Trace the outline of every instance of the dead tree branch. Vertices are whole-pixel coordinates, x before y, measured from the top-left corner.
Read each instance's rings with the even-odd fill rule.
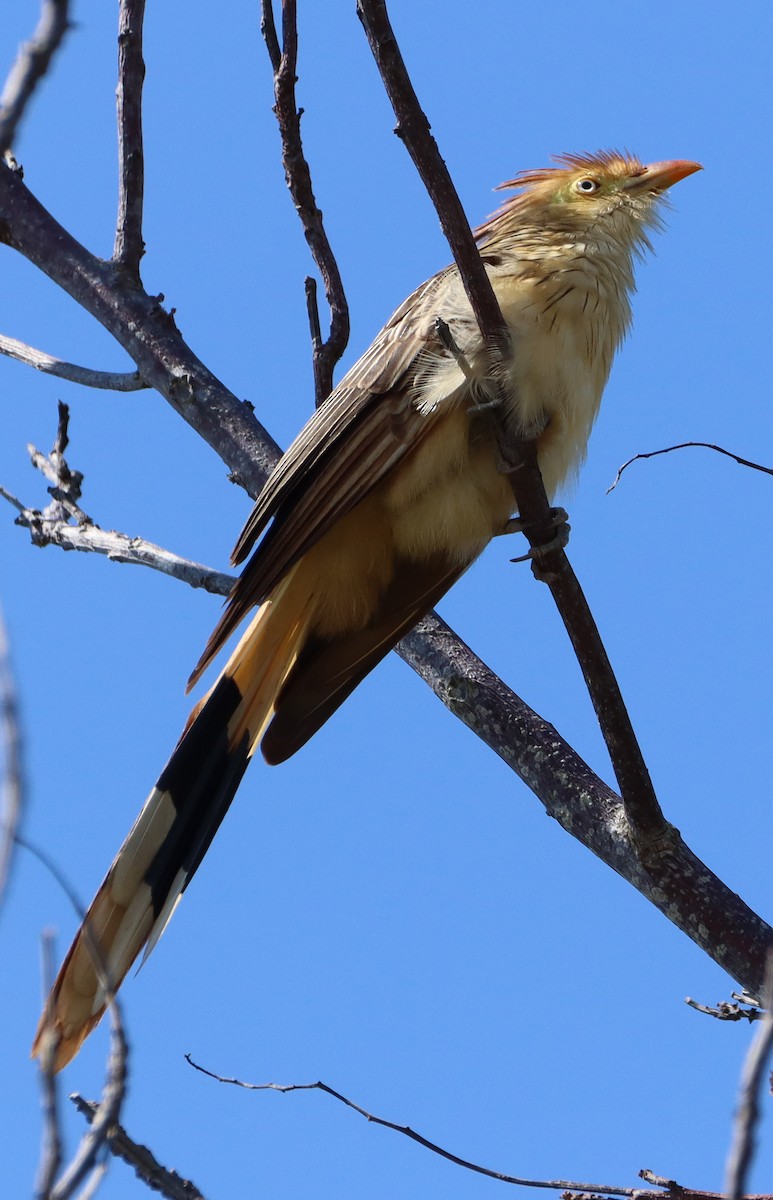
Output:
[[[734,999],[742,1001],[739,1003],[732,1003],[725,1001],[721,1001],[714,1007],[704,1005],[689,997],[684,1000],[686,1004],[697,1011],[722,1021],[735,1022],[746,1020],[751,1023],[764,1019],[765,1011],[757,1000],[745,994],[731,993]],[[746,1003],[751,1007],[745,1008],[741,1007],[741,1003]]]
[[[481,331],[492,353],[493,378],[497,378],[497,367],[511,352],[509,334],[481,260],[462,205],[409,78],[383,0],[358,0],[357,10],[398,122],[397,131],[415,164],[439,216]],[[667,827],[612,668],[583,592],[563,550],[555,549],[541,558],[538,576],[548,584],[577,656],[612,761],[631,831],[643,856],[655,850]],[[547,497],[537,464],[535,442],[522,439],[507,445],[519,511],[526,524],[527,535],[533,548],[547,544],[554,536]]]
[[[14,171],[0,162],[0,241],[15,249],[45,273],[108,330],[127,351],[147,385],[156,389],[229,466],[232,478],[255,497],[279,454],[277,445],[255,418],[252,405],[237,398],[207,369],[186,344],[169,313],[161,306],[162,297],[148,295],[140,285],[129,282],[114,265],[91,254],[51,217]]]
[[[139,283],[139,264],[144,251],[142,232],[144,186],[144,161],[142,131],[142,91],[145,73],[142,51],[142,37],[145,0],[121,0],[119,15],[119,79],[117,93],[118,134],[119,150],[119,196],[117,226],[113,258],[115,264]]]
[[[184,1179],[176,1172],[161,1165],[147,1147],[132,1140],[121,1125],[115,1124],[108,1133],[107,1146],[111,1154],[121,1159],[133,1168],[138,1178],[152,1190],[158,1192],[169,1200],[205,1200],[204,1196],[192,1181]],[[74,1093],[69,1097],[77,1109],[91,1123],[99,1113],[99,1105]]]
[[[280,48],[274,17],[272,0],[262,0],[261,29],[274,73],[275,112],[281,137],[283,166],[288,187],[301,221],[307,242],[322,279],[331,316],[329,336],[325,342],[321,338],[315,288],[310,288],[311,279],[306,281],[313,352],[313,369],[316,404],[320,404],[332,391],[334,369],[346,349],[350,330],[348,307],[339,268],[325,231],[322,214],[316,203],[309,166],[303,151],[300,124],[303,110],[297,107],[295,92],[298,44],[295,0],[282,0],[282,43]]]
[[[111,1129],[118,1121],[126,1093],[128,1078],[128,1045],[120,1005],[116,998],[112,980],[99,946],[85,925],[89,948],[100,984],[104,991],[110,1018],[110,1040],[105,1079],[98,1113],[90,1128],[82,1138],[70,1162],[55,1183],[51,1182],[47,1191],[38,1193],[38,1200],[69,1200],[86,1180],[81,1197],[91,1196],[105,1171],[100,1157]],[[85,911],[67,878],[50,856],[26,839],[17,835],[16,842],[39,861],[55,880],[66,896],[81,922],[85,919]],[[57,1036],[50,1025],[44,1028],[39,1058],[46,1104],[56,1106],[53,1078]],[[44,1138],[59,1136],[49,1128],[44,1133]],[[44,1146],[44,1162],[50,1152]]]
[[[0,739],[3,745],[3,774],[0,789],[0,806],[2,826],[0,830],[0,905],[4,895],[10,872],[16,835],[20,825],[24,808],[24,773],[22,753],[21,725],[15,684],[10,659],[10,651],[4,619],[0,610]]]
[[[668,1181],[658,1181],[666,1190],[656,1192],[648,1189],[624,1187],[564,1180],[536,1180],[505,1174],[467,1160],[439,1146],[408,1126],[395,1123],[372,1113],[322,1081],[304,1084],[250,1083],[231,1077],[225,1077],[210,1071],[194,1061],[190,1054],[185,1054],[186,1061],[196,1070],[218,1082],[235,1086],[251,1091],[273,1091],[281,1093],[315,1090],[323,1092],[363,1117],[370,1123],[381,1126],[401,1134],[448,1161],[473,1172],[511,1185],[561,1191],[569,1194],[577,1193],[629,1198],[633,1200],[691,1200],[699,1197],[703,1200],[723,1200],[721,1193],[699,1192]],[[748,1196],[742,1200],[773,1200],[771,1196]],[[652,1174],[647,1172],[639,1172],[642,1176]]]
[[[762,1083],[773,1049],[773,951],[768,958],[765,987],[765,1014],[753,1038],[744,1062],[741,1078],[740,1091],[726,1173],[726,1189],[729,1200],[741,1200],[743,1195],[754,1154],[756,1134],[760,1119],[760,1094]]]
[[[773,468],[767,467],[753,461],[746,459],[715,444],[699,441],[690,441],[663,448],[650,452],[642,452],[635,455],[625,462],[618,470],[613,482],[607,490],[607,495],[616,488],[621,479],[623,472],[636,461],[648,459],[680,450],[694,447],[705,448],[730,458],[740,465],[756,470],[769,475],[773,475]]]
[[[0,334],[0,353],[32,367],[40,371],[84,386],[98,389],[128,392],[145,389],[149,386],[143,381],[138,372],[104,372],[83,367],[59,359],[18,340]]]
[[[0,101],[0,158],[4,157],[11,147],[28,104],[36,88],[47,72],[69,26],[69,0],[44,0],[39,23],[30,41],[21,47],[16,61],[7,79]]]
[[[30,445],[29,449],[33,465],[50,481],[51,503],[43,510],[27,506],[0,485],[0,496],[17,509],[16,524],[29,529],[32,543],[39,547],[54,545],[62,549],[101,554],[115,562],[148,567],[173,577],[194,588],[201,588],[214,594],[228,595],[236,578],[183,558],[142,538],[101,529],[81,507],[79,501],[83,478],[81,472],[72,472],[63,454],[68,441],[69,407],[59,403],[60,419],[55,445],[48,457]]]

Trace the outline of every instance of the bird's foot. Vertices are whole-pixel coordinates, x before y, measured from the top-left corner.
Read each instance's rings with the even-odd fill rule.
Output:
[[[568,521],[568,514],[563,507],[551,507],[549,511],[549,524],[555,528],[555,535],[548,541],[539,545],[531,547],[528,552],[523,555],[512,558],[510,561],[514,563],[531,561],[533,571],[537,577],[546,581],[548,576],[540,567],[539,561],[553,551],[565,548],[568,543],[571,527]],[[517,516],[509,520],[501,531],[501,535],[516,533],[523,533],[534,525],[535,521],[527,521]]]

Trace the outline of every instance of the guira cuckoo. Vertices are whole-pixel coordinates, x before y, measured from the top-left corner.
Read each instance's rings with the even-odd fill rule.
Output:
[[[258,609],[215,685],[190,715],[185,731],[106,876],[63,963],[39,1026],[34,1053],[47,1029],[56,1040],[56,1068],[70,1061],[103,1013],[106,1001],[84,927],[87,922],[113,987],[118,987],[142,948],[152,950],[228,809],[257,745],[271,765],[283,761],[304,745],[383,656],[432,607],[510,519],[518,500],[502,454],[502,437],[538,434],[538,461],[549,496],[581,463],[616,350],[630,325],[635,260],[648,246],[665,190],[700,167],[692,161],[670,161],[644,165],[629,154],[564,155],[553,168],[522,172],[503,186],[516,192],[477,232],[479,249],[512,338],[501,402],[492,401],[488,357],[456,266],[441,270],[406,300],[294,441],[271,474],[236,545],[232,562],[247,564],[189,681],[192,686],[252,608]]]

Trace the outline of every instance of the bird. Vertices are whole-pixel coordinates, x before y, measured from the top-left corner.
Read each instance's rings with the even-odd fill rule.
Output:
[[[549,498],[579,470],[615,354],[630,327],[635,262],[651,249],[650,234],[661,227],[666,190],[702,167],[691,160],[644,163],[626,151],[558,155],[548,168],[522,171],[501,186],[510,193],[498,211],[475,231],[478,248],[508,329],[510,344],[494,382],[490,357],[455,265],[442,269],[409,296],[311,418],[269,475],[231,555],[234,565],[245,565],[188,683],[192,687],[252,610],[257,609],[217,681],[191,712],[182,735],[110,868],[63,962],[39,1022],[32,1054],[48,1045],[56,1071],[71,1061],[106,1009],[107,987],[116,990],[141,952],[148,958],[216,833],[258,746],[268,764],[280,764],[301,748],[394,645],[432,608],[495,536],[509,529],[517,507],[517,478],[508,467],[506,449],[510,438],[536,437],[538,463]]]

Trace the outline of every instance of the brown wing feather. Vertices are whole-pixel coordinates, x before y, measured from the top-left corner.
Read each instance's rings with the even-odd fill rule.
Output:
[[[446,592],[466,569],[466,564],[450,563],[446,558],[438,556],[422,564],[405,560],[396,562],[394,578],[381,599],[378,612],[365,629],[330,640],[310,638],[288,676],[275,701],[274,716],[262,740],[261,750],[267,762],[277,764],[289,758],[321,727],[367,674]]]
[[[317,468],[324,465],[339,452],[341,442],[348,440],[354,423],[379,405],[379,398],[400,387],[405,375],[424,349],[441,350],[434,328],[433,297],[454,268],[446,268],[413,292],[395,312],[365,353],[354,365],[324,403],[313,415],[285,453],[270,475],[234,548],[231,560],[235,566],[244,561],[268,522],[298,490],[306,490]]]
[[[231,557],[241,563],[272,516],[272,524],[233,589],[225,609],[188,681],[190,690],[251,608],[263,601],[298,560],[342,517],[352,510],[431,430],[440,412],[419,410],[413,403],[417,361],[423,352],[445,353],[435,331],[436,308],[431,300],[452,269],[446,269],[422,286],[399,308],[368,350],[303,429],[271,474]]]

